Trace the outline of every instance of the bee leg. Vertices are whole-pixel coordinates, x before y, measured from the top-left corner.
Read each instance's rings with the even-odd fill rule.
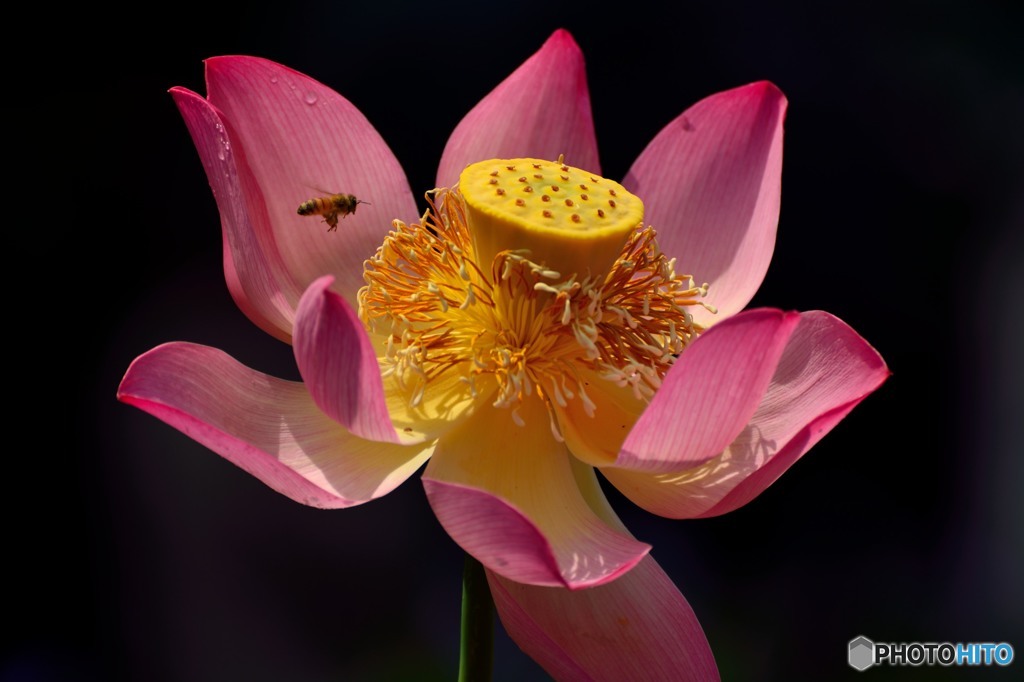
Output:
[[[329,213],[324,216],[324,221],[329,225],[328,232],[337,230],[338,221],[337,213]]]

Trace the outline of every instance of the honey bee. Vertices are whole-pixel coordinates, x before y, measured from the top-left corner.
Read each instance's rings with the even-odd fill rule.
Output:
[[[358,199],[352,194],[339,193],[327,196],[317,197],[305,201],[298,206],[297,214],[304,216],[320,215],[329,226],[327,231],[336,231],[340,215],[343,219],[346,215],[355,213],[357,205],[370,203]]]

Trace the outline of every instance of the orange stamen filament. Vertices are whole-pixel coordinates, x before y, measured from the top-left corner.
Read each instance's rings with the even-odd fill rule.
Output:
[[[649,401],[677,356],[703,329],[688,311],[707,293],[707,285],[696,286],[691,277],[675,273],[675,260],[666,258],[658,248],[654,229],[639,227],[630,234],[618,259],[600,282],[580,278],[533,262],[526,251],[502,251],[488,264],[476,263],[462,196],[457,188],[426,195],[430,206],[418,223],[396,222],[375,255],[364,263],[365,286],[359,291],[360,315],[370,332],[383,339],[378,355],[383,375],[408,393],[413,408],[430,397],[431,384],[446,372],[456,372],[475,397],[480,376],[491,375],[498,387],[492,404],[511,409],[512,420],[521,421],[515,408],[534,392],[550,405],[564,406],[579,399],[588,416],[596,409],[586,392],[580,369],[588,369],[619,386],[631,388],[635,398]],[[560,438],[553,416],[551,430]]]

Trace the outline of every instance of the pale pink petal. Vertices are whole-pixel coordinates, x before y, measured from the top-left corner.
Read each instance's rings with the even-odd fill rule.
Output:
[[[645,220],[658,230],[659,243],[665,253],[678,258],[677,270],[711,285],[706,301],[719,309],[718,316],[699,309],[693,315],[702,324],[711,325],[744,308],[763,281],[773,252],[779,212],[782,156],[783,120],[787,103],[783,94],[771,83],[759,82],[713,95],[697,103],[663,129],[638,158],[622,183],[645,201]]]
[[[557,680],[586,680],[616,682],[623,680],[670,680],[702,682],[719,679],[714,658],[698,619],[681,593],[652,557],[647,556],[626,574],[607,584],[584,590],[570,591],[565,589],[527,585],[509,580],[489,571],[488,580],[502,624],[515,643]]]
[[[718,679],[714,658],[698,621],[687,601],[651,556],[646,556],[631,570],[610,583],[579,591],[520,584],[488,570],[488,578],[502,624],[513,640],[556,679],[563,680],[713,680]],[[593,468],[574,460],[573,469],[581,493],[594,513],[612,528],[629,535],[602,493]]]
[[[611,468],[601,470],[616,487],[641,507],[660,515],[675,518],[692,518],[718,515],[742,506],[762,492],[861,401],[883,383],[890,373],[880,355],[850,327],[831,314],[816,311],[803,314],[780,360],[767,392],[747,427],[723,453],[700,466],[671,473],[652,475]]]
[[[362,262],[373,254],[396,218],[408,221],[418,216],[415,202],[400,164],[375,129],[353,105],[331,89],[309,77],[268,60],[234,56],[209,59],[206,64],[209,101],[222,112],[231,142],[243,148],[254,182],[242,184],[249,206],[263,206],[261,213],[249,216],[255,222],[266,221],[256,228],[270,231],[281,259],[302,291],[320,275],[336,275],[335,289],[353,304],[362,280]],[[319,216],[299,216],[296,209],[304,200],[327,193],[350,193],[369,204],[359,204],[355,213],[342,219],[336,231],[331,233]]]
[[[662,385],[625,440],[614,466],[637,471],[665,472],[700,464],[717,455],[744,430],[765,394],[787,342],[800,320],[800,315],[772,309],[757,309],[738,314],[705,332],[686,348],[666,376]]]
[[[340,295],[327,290],[334,278],[328,275],[313,282],[302,297],[297,310],[294,334],[294,349],[298,368],[314,401],[329,416],[342,424],[355,435],[374,441],[397,443],[402,442],[391,421],[385,399],[380,370],[375,352],[358,316]]]
[[[600,172],[596,140],[582,52],[568,31],[559,28],[541,48],[492,91],[465,116],[452,133],[444,150],[437,174],[437,185],[447,187],[457,182],[461,171],[469,164],[493,158],[533,158],[555,160],[563,153],[567,164],[596,173]]]
[[[281,380],[247,368],[220,350],[195,344],[175,343],[162,345],[135,359],[119,386],[118,398],[151,414],[228,459],[275,490],[303,504],[325,508],[349,507],[385,495],[416,471],[429,456],[432,448],[421,446],[405,447],[365,440],[352,435],[317,408],[302,383]]]
[[[281,340],[290,341],[294,309],[302,292],[291,277],[276,251],[271,234],[256,229],[266,221],[253,221],[250,215],[262,212],[262,206],[248,206],[242,190],[244,177],[252,185],[251,174],[238,145],[232,145],[220,113],[202,97],[184,88],[172,88],[171,93],[184,119],[201,159],[218,206],[222,225],[225,275],[229,290],[238,307],[259,327]]]
[[[573,458],[552,434],[548,415],[540,400],[532,397],[517,408],[525,426],[515,425],[510,409],[483,406],[438,442],[437,449],[422,479],[431,505],[443,527],[459,545],[493,571],[516,582],[577,588],[597,585],[615,579],[635,565],[651,548],[612,528],[593,512],[580,490],[573,467]]]

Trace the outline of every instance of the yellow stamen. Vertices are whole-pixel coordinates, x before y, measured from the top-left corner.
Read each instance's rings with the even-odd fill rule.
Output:
[[[531,159],[495,160],[468,167],[458,188],[434,190],[429,209],[418,223],[397,222],[373,258],[364,263],[365,286],[359,291],[360,318],[381,341],[379,359],[384,376],[409,396],[411,406],[429,410],[453,398],[430,389],[440,375],[453,372],[474,398],[489,396],[495,406],[510,408],[510,418],[517,420],[519,403],[534,394],[551,407],[580,399],[584,412],[593,416],[595,407],[580,376],[583,370],[631,390],[638,399],[649,400],[676,357],[701,330],[686,308],[700,303],[707,286],[697,287],[689,276],[676,274],[674,261],[659,252],[653,228],[642,226],[642,203],[620,185],[561,164]],[[616,207],[611,210],[588,208],[576,188],[584,186],[607,201],[614,191]],[[537,170],[534,180],[517,172],[516,168]],[[559,202],[550,200],[557,185]],[[551,184],[552,174],[563,184]]]

